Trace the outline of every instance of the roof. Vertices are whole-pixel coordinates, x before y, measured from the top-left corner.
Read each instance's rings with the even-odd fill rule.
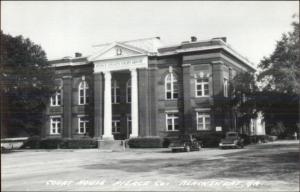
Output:
[[[93,46],[94,50],[91,55],[79,57],[65,57],[49,61],[54,67],[70,65],[69,66],[88,64],[92,57],[93,58],[100,55],[104,53],[115,46],[121,46],[144,54],[150,56],[156,55],[157,56],[165,56],[186,53],[200,51],[212,50],[217,49],[221,49],[228,53],[241,62],[253,70],[256,70],[255,65],[246,58],[233,49],[230,45],[226,43],[226,38],[215,38],[207,40],[199,41],[186,41],[179,44],[168,46],[163,46],[163,44],[159,37],[150,37],[152,38],[136,39],[137,40],[121,41],[95,45]]]

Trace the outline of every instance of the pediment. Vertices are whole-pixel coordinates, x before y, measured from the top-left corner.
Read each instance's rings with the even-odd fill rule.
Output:
[[[146,52],[142,50],[118,43],[113,43],[115,44],[110,45],[95,52],[89,59],[91,61],[95,61],[109,59],[115,59],[124,57],[137,56],[146,54]]]

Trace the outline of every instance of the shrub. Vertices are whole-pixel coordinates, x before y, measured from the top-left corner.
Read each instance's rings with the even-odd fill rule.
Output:
[[[135,138],[129,139],[128,144],[130,148],[162,148],[164,143],[164,139],[159,137],[145,137],[143,138]]]
[[[64,144],[63,139],[59,138],[48,138],[50,139],[46,138],[48,139],[42,139],[40,143],[40,148],[45,149],[51,149],[64,148]]]
[[[92,148],[96,148],[98,147],[98,143],[97,140],[92,139],[88,138],[84,139],[75,139],[65,140],[64,143],[63,147],[69,149],[81,149]]]
[[[98,146],[98,141],[90,138],[72,139],[52,138],[48,138],[46,139],[41,140],[40,144],[40,148],[45,149],[55,149],[59,148],[64,149],[80,149],[93,148],[97,148]]]
[[[267,138],[268,141],[273,141],[277,140],[277,136],[267,135],[266,134]]]
[[[33,136],[29,138],[23,143],[24,144],[20,147],[24,149],[26,148],[33,149],[38,149],[40,148],[40,144],[41,138],[38,136]]]

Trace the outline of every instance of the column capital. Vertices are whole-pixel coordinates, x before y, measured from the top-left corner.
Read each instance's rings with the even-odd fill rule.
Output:
[[[129,69],[131,73],[135,73],[136,75],[137,69],[138,68],[132,68],[130,69]]]
[[[105,71],[103,72],[105,76],[105,78],[110,78],[111,76],[111,71]]]

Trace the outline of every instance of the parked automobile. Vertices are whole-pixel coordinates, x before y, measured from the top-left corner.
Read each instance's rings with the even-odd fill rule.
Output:
[[[240,137],[239,133],[237,132],[227,132],[225,138],[221,140],[220,144],[219,142],[219,146],[221,149],[228,148],[243,148],[244,146],[244,139]]]
[[[172,152],[181,151],[189,152],[190,151],[198,151],[200,150],[202,146],[202,142],[201,141],[197,141],[192,135],[180,135],[177,139],[173,140],[170,144],[169,147],[172,151]]]

